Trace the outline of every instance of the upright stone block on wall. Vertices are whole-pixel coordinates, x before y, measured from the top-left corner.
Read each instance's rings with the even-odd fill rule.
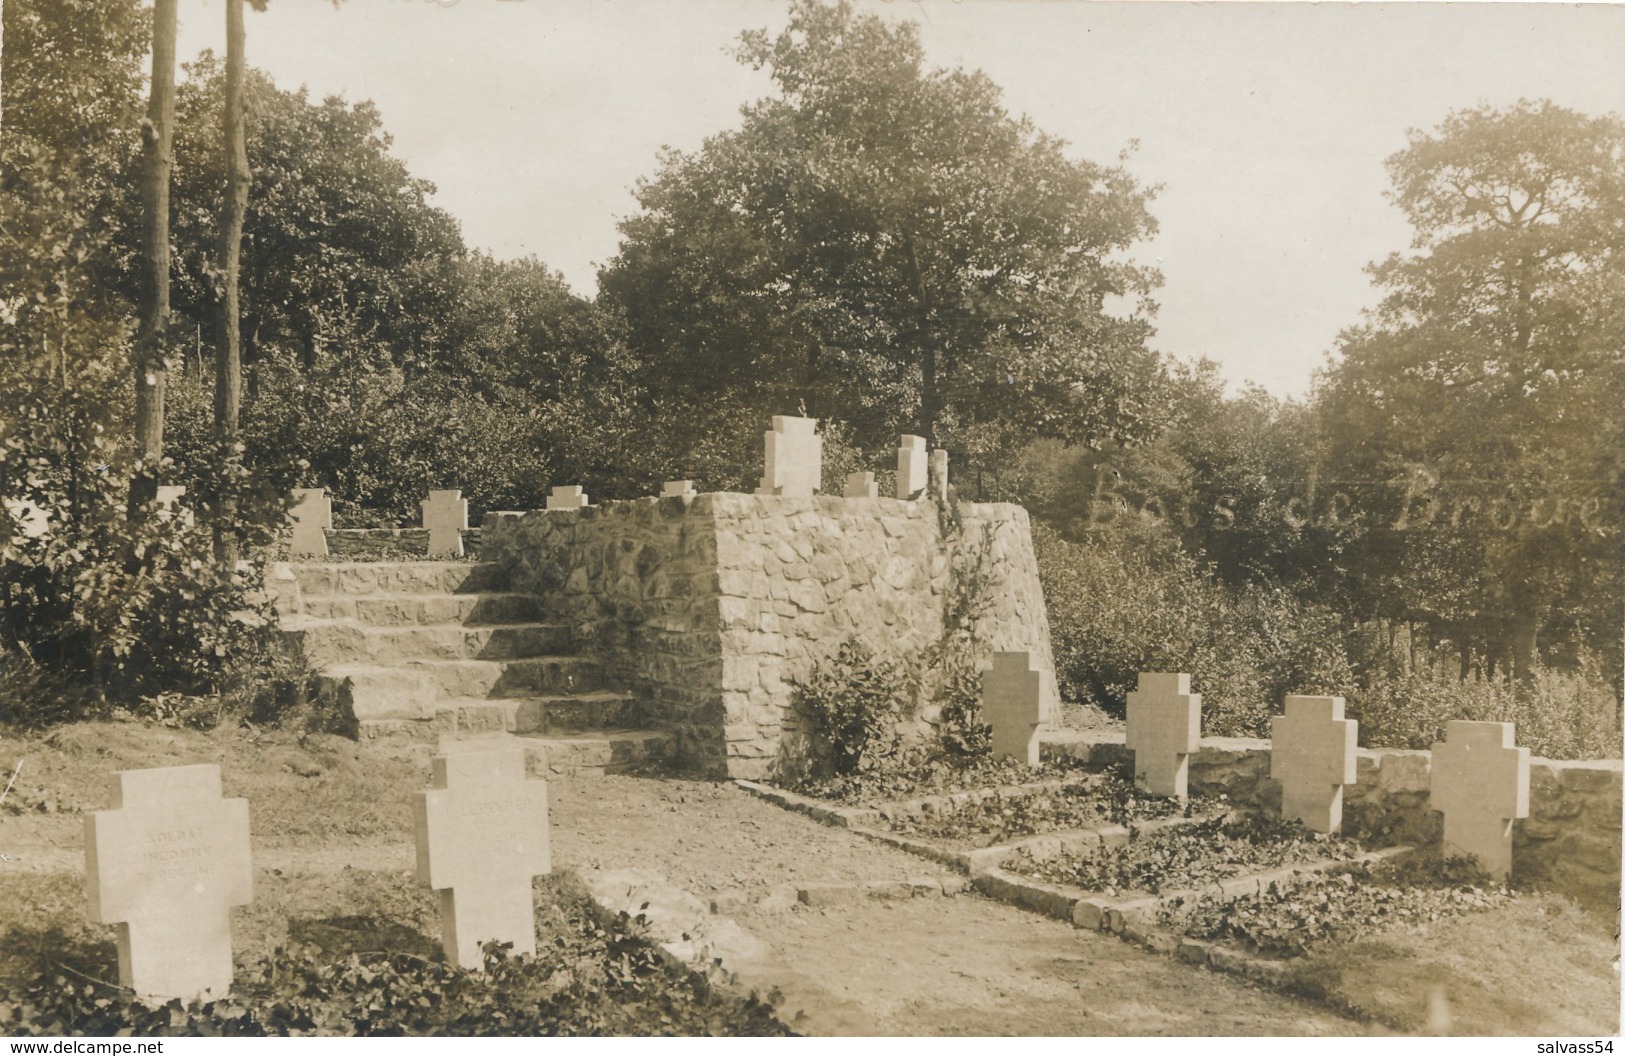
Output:
[[[878,486],[875,481],[873,472],[854,472],[845,478],[843,496],[847,498],[876,498],[878,494]]]
[[[326,537],[326,530],[332,528],[332,515],[331,500],[326,494],[324,488],[294,488],[296,502],[292,510],[292,536],[289,553],[295,558],[308,556],[325,557],[329,552]]]
[[[818,419],[789,416],[773,416],[773,428],[764,433],[765,467],[756,494],[809,498],[822,487],[822,439],[815,434]]]
[[[1282,785],[1282,817],[1301,821],[1309,830],[1329,834],[1341,831],[1344,786],[1357,781],[1357,722],[1343,718],[1345,703],[1342,697],[1288,695],[1285,701],[1285,714],[1271,720],[1270,776]]]
[[[464,555],[463,533],[468,527],[468,503],[461,495],[460,489],[446,490],[430,490],[428,498],[420,502],[423,524],[429,533],[428,550],[429,555],[448,555],[459,557]]]
[[[895,497],[901,499],[913,499],[926,489],[928,482],[928,458],[925,438],[905,433],[900,438],[900,444],[897,453],[897,469]]]
[[[660,498],[666,498],[673,497],[692,498],[697,494],[693,484],[692,480],[681,480],[677,481],[670,481],[663,484]]]
[[[590,504],[582,486],[557,486],[552,488],[546,502],[546,509],[550,511],[557,510],[573,510],[583,508]]]
[[[984,718],[991,729],[991,752],[995,758],[1011,757],[1032,767],[1039,766],[1038,728],[1047,672],[1033,668],[1028,652],[998,652],[993,655],[992,668],[982,674],[982,705]]]
[[[940,503],[946,503],[948,495],[948,452],[944,449],[936,449],[931,452],[928,469],[928,485],[934,498]]]
[[[1127,696],[1126,744],[1134,754],[1136,787],[1155,795],[1187,799],[1190,754],[1197,750],[1200,734],[1200,695],[1190,693],[1190,675],[1183,673],[1142,673],[1138,675],[1137,688]]]
[[[1443,842],[1446,853],[1472,855],[1492,875],[1503,879],[1511,873],[1513,822],[1529,815],[1530,749],[1514,747],[1515,729],[1512,723],[1453,721],[1446,724],[1446,741],[1433,744],[1431,775],[1431,806],[1444,814]]]

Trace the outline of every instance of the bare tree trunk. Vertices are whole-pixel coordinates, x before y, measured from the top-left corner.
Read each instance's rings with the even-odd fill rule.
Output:
[[[146,222],[144,252],[145,275],[144,310],[135,350],[135,437],[138,453],[145,463],[145,471],[131,479],[130,504],[132,514],[155,496],[158,482],[157,464],[162,457],[167,381],[167,330],[170,311],[170,198],[175,97],[175,63],[177,24],[177,0],[154,0],[151,86],[144,139],[142,199]]]
[[[240,267],[242,233],[251,178],[245,144],[243,85],[245,73],[244,46],[244,0],[226,0],[227,41],[224,117],[224,139],[227,167],[227,177],[222,218],[222,253],[223,291],[214,406],[216,432],[223,441],[233,441],[238,433],[241,394]]]
[[[227,37],[224,130],[227,176],[222,217],[222,250],[223,290],[214,405],[215,431],[221,443],[221,457],[225,457],[238,437],[241,393],[240,276],[241,242],[251,177],[246,151],[244,102],[245,58],[244,0],[226,0]],[[216,554],[223,562],[236,560],[235,541],[225,536],[236,504],[224,499],[220,506],[224,515],[216,533]]]

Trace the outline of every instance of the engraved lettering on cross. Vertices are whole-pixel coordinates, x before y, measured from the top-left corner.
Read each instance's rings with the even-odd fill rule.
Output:
[[[251,901],[252,883],[247,802],[243,799],[222,800],[219,766],[203,765],[125,771],[112,775],[111,808],[85,817],[86,889],[92,920],[116,924],[120,983],[144,997],[166,1000],[221,996],[230,988],[233,972],[228,908]]]

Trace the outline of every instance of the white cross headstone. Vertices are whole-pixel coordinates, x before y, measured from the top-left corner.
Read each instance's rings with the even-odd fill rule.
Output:
[[[1513,821],[1529,816],[1529,748],[1514,747],[1515,731],[1513,723],[1453,721],[1446,724],[1446,741],[1433,744],[1431,768],[1431,806],[1444,814],[1443,842],[1446,852],[1472,856],[1492,875],[1504,879],[1511,873]]]
[[[428,551],[429,555],[446,554],[457,557],[464,556],[463,532],[468,528],[468,501],[462,498],[460,489],[431,490],[427,499],[420,501],[423,523],[429,534]]]
[[[912,499],[927,488],[928,460],[925,438],[905,433],[900,438],[900,445],[897,451],[897,468],[895,496],[900,499]]]
[[[1271,719],[1270,777],[1282,784],[1282,818],[1299,820],[1310,830],[1326,834],[1338,833],[1341,828],[1344,786],[1357,780],[1357,721],[1344,719],[1345,702],[1343,697],[1288,695],[1285,700],[1285,714]]]
[[[552,488],[546,502],[546,510],[568,510],[584,508],[589,504],[588,497],[585,493],[582,486],[557,486]]]
[[[224,996],[234,977],[228,909],[251,901],[252,881],[247,800],[222,798],[219,766],[199,765],[124,771],[112,775],[110,808],[85,817],[86,887],[91,919],[116,925],[120,983],[143,997],[162,1001]]]
[[[939,502],[946,503],[948,490],[948,452],[944,449],[936,449],[931,452],[928,468],[928,476],[929,486],[935,499]]]
[[[311,556],[327,556],[329,552],[325,532],[332,527],[332,515],[331,500],[326,494],[324,488],[294,488],[296,502],[292,510],[293,525],[290,552],[292,557]]]
[[[1142,673],[1138,675],[1137,688],[1127,696],[1126,746],[1135,753],[1135,787],[1156,795],[1183,799],[1187,798],[1189,755],[1197,749],[1200,735],[1200,695],[1190,693],[1190,675],[1183,673]]]
[[[1036,768],[1040,763],[1039,727],[1047,672],[1033,669],[1028,652],[995,652],[991,668],[982,675],[982,703],[983,715],[991,730],[991,752],[995,758],[1009,756]]]
[[[482,946],[489,941],[512,942],[514,954],[532,954],[536,950],[532,876],[551,872],[546,781],[526,779],[523,750],[473,751],[433,757],[433,789],[420,793],[415,808],[418,878],[441,893],[442,946],[448,961],[461,968],[483,968]]]
[[[692,479],[664,482],[660,497],[664,498],[671,497],[692,498],[697,494]]]
[[[875,481],[873,472],[854,472],[846,476],[844,484],[843,497],[850,498],[874,498],[878,496],[878,486]]]
[[[756,494],[801,497],[810,497],[821,488],[822,472],[822,439],[814,434],[818,419],[789,416],[773,416],[772,429],[764,433],[765,466]]]

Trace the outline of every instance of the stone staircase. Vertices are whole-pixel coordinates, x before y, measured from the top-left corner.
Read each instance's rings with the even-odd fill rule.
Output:
[[[598,663],[575,655],[570,628],[544,620],[536,597],[509,592],[498,565],[447,561],[291,564],[280,592],[281,628],[319,672],[317,693],[352,714],[363,738],[400,737],[415,739],[507,738],[529,750],[532,771],[553,775],[614,773],[672,757],[671,735],[642,728],[640,709],[630,696],[608,689]]]

